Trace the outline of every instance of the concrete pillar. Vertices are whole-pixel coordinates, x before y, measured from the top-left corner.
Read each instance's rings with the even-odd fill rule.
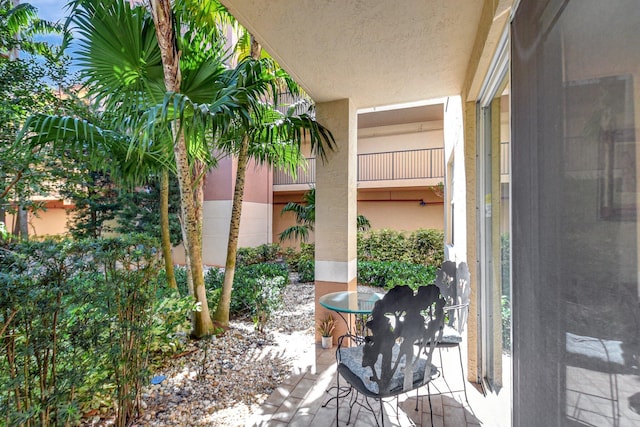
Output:
[[[356,290],[357,280],[357,250],[356,246],[357,236],[356,220],[357,212],[357,110],[349,99],[335,101],[317,104],[317,120],[330,129],[336,141],[336,150],[327,154],[327,161],[323,164],[318,158],[316,169],[316,211],[315,234],[315,286],[316,320],[324,318],[329,312],[318,304],[318,299],[328,293],[345,290]],[[334,339],[346,332],[346,323],[333,313],[337,322]],[[320,334],[316,334],[317,342]]]

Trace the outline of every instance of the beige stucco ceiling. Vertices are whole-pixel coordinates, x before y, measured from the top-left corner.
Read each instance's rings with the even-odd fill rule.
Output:
[[[322,102],[350,98],[358,108],[363,108],[418,101],[460,94],[484,1],[478,0],[242,0],[221,0],[231,12],[262,44],[265,49],[300,83],[316,102]]]

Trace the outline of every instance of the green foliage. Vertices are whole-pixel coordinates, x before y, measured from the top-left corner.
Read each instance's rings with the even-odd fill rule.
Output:
[[[403,285],[408,285],[413,289],[434,283],[437,267],[433,265],[429,266],[401,262],[383,261],[358,261],[358,284],[382,287],[388,290],[396,286]]]
[[[8,243],[0,248],[0,334],[4,345],[0,349],[0,417],[9,424],[54,425],[77,424],[82,413],[91,408],[107,405],[116,409],[117,424],[122,425],[136,415],[139,392],[148,379],[152,356],[178,350],[182,344],[181,335],[189,311],[194,308],[193,301],[157,289],[158,262],[156,242],[146,237],[133,235],[116,239],[85,240],[81,241],[53,240]]]
[[[92,171],[80,175],[80,182],[68,182],[66,188],[61,192],[64,196],[74,202],[75,207],[67,225],[71,235],[78,239],[102,237],[105,232],[114,231],[108,223],[116,218],[116,214],[120,206],[118,198],[118,190],[108,174]]]
[[[501,310],[502,332],[502,341],[503,351],[508,352],[511,350],[511,308],[510,299],[506,296],[503,295],[501,298]]]
[[[411,233],[408,238],[410,245],[411,255],[413,263],[419,264],[439,266],[444,262],[444,234],[441,230],[429,229],[420,229]]]
[[[237,252],[236,261],[236,266],[246,266],[261,263],[268,263],[277,261],[281,250],[279,244],[263,244],[256,247],[246,247],[238,248]]]
[[[280,255],[285,262],[286,262],[289,267],[291,271],[297,272],[297,265],[301,255],[300,251],[293,247],[287,247],[280,250]]]
[[[299,275],[299,282],[313,282],[315,279],[315,245],[313,244],[301,243],[301,247],[298,255],[296,263],[294,264]]]
[[[300,282],[313,282],[315,279],[315,261],[312,259],[307,259],[301,258],[297,264],[297,269]]]
[[[193,299],[188,293],[179,294],[166,286],[162,287],[158,286],[156,299],[157,303],[154,306],[150,331],[151,337],[149,348],[151,361],[154,365],[161,362],[166,356],[178,353],[183,349],[190,326],[189,316],[185,315],[196,309]]]
[[[358,233],[357,245],[358,251],[358,258],[364,260],[389,261],[411,262],[410,245],[403,233],[394,230],[384,229],[374,230],[367,233]]]
[[[60,57],[58,48],[35,36],[60,34],[61,27],[38,18],[36,8],[26,3],[16,5],[10,0],[0,0],[0,222],[5,222],[5,212],[15,212],[14,208],[28,209],[34,212],[43,209],[43,204],[35,201],[32,197],[46,195],[55,190],[55,183],[64,176],[65,156],[47,151],[32,152],[21,145],[14,144],[17,134],[29,115],[40,112],[47,112],[63,114],[69,111],[70,97],[60,96],[51,87],[56,87],[62,92],[71,85],[67,78],[67,59]],[[27,223],[18,223],[19,233],[26,237],[28,230]],[[24,52],[38,56],[24,56]]]
[[[501,259],[501,277],[502,295],[510,295],[511,291],[510,274],[510,269],[511,263],[510,259],[511,255],[510,246],[510,236],[507,232],[500,235],[501,241],[501,245],[500,249]]]
[[[32,58],[9,60],[0,55],[0,127],[0,207],[11,211],[12,202],[18,201],[20,205],[35,211],[43,208],[31,199],[35,196],[41,196],[57,190],[56,182],[65,178],[67,158],[47,150],[33,152],[20,145],[14,144],[18,132],[29,115],[40,112],[56,112],[63,113],[69,111],[71,107],[70,99],[60,99],[47,83],[54,82],[64,87],[66,83],[62,81],[66,68],[65,64],[50,62],[43,63]]]
[[[247,315],[254,319],[257,329],[262,329],[271,314],[280,304],[282,290],[289,282],[287,267],[281,264],[269,263],[260,263],[246,266],[240,266],[236,268],[233,285],[233,290],[230,308],[230,313],[237,316]],[[210,269],[205,278],[209,295],[213,298],[219,297],[217,292],[222,288],[224,273],[217,269]],[[212,305],[217,306],[217,298]]]
[[[5,53],[15,49],[32,54],[37,54],[42,56],[47,59],[53,59],[59,54],[60,48],[56,47],[45,41],[41,41],[35,36],[44,35],[62,34],[62,30],[61,26],[48,21],[43,20],[38,17],[36,8],[28,3],[16,4],[14,7],[14,1],[10,0],[0,0],[0,52]]]
[[[295,216],[296,225],[287,228],[280,233],[279,238],[281,242],[290,239],[296,240],[299,239],[302,243],[307,242],[310,232],[314,230],[315,222],[316,190],[314,186],[303,194],[303,203],[291,202],[287,203],[281,210],[281,215],[291,211]],[[364,232],[370,229],[371,225],[368,219],[362,215],[357,215],[357,229]]]
[[[269,278],[265,276],[259,276],[255,282],[256,298],[255,309],[252,318],[255,328],[260,332],[264,332],[264,328],[272,313],[282,305],[282,291],[288,282],[288,277],[278,276]]]
[[[290,239],[300,239],[302,243],[307,241],[309,236],[309,232],[314,230],[315,220],[315,211],[316,189],[312,188],[303,194],[303,203],[291,202],[288,203],[282,208],[281,215],[291,211],[295,216],[296,225],[289,227],[281,232],[279,236],[281,242]]]
[[[180,295],[188,295],[187,275],[188,273],[185,266],[174,266],[174,273],[178,290]],[[158,282],[160,288],[168,288],[168,283],[165,269],[161,269],[158,276]]]
[[[122,234],[139,233],[147,234],[161,240],[160,213],[160,178],[152,175],[143,187],[127,191],[123,189],[119,190],[118,199],[117,224],[115,231]],[[172,176],[169,181],[169,222],[171,245],[176,246],[182,242],[182,234],[179,219],[180,204],[178,183],[176,177]]]
[[[362,260],[391,261],[429,265],[441,265],[444,260],[444,234],[441,230],[425,229],[416,230],[408,235],[403,232],[387,229],[371,230],[366,233],[359,233],[357,242],[358,258]]]

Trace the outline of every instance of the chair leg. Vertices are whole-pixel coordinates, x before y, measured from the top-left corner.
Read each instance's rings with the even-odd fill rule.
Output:
[[[340,373],[336,371],[336,379],[337,383],[336,392],[336,426],[338,426],[339,420],[339,408],[340,402],[339,404],[340,386]]]
[[[419,395],[418,391],[419,393],[419,388],[416,388],[416,402],[415,411],[418,411],[418,403]]]
[[[459,344],[458,346],[460,363],[462,375],[463,387],[465,398],[465,400],[469,406],[467,393],[466,380],[465,374],[464,371],[464,367],[462,358],[461,347]]]
[[[430,383],[427,383],[428,399],[430,412],[431,426],[432,427],[433,427],[433,415],[432,404],[430,394]]]
[[[440,363],[440,371],[443,379],[445,378],[444,371],[444,365],[442,355],[442,348],[438,346],[437,348],[439,353]]]
[[[349,407],[349,414],[348,419],[346,425],[349,425],[352,413],[352,410],[354,406],[357,402],[357,400],[359,396],[358,392],[352,390],[352,394],[350,398]],[[367,402],[368,404],[368,399]],[[337,425],[337,420],[336,423]]]

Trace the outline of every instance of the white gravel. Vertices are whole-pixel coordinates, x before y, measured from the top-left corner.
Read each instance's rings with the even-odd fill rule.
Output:
[[[299,372],[311,364],[315,358],[314,283],[297,283],[297,275],[292,274],[291,282],[284,291],[282,308],[272,315],[263,334],[256,332],[250,319],[230,321],[230,328],[223,337],[190,342],[181,356],[170,359],[164,367],[153,372],[154,376],[166,377],[160,384],[150,385],[143,391],[143,413],[131,426],[223,426],[227,427],[244,426],[245,420],[255,413],[270,394],[292,371]],[[113,424],[113,417],[106,418],[97,415],[92,419],[85,420],[83,425],[102,426]]]
[[[170,360],[168,365],[153,374],[167,376],[160,384],[149,386],[144,392],[143,397],[145,412],[135,425],[142,426],[242,426],[250,414],[256,411],[273,390],[280,384],[293,368],[305,362],[314,350],[314,284],[301,284],[294,282],[285,288],[283,307],[272,316],[263,334],[256,332],[250,320],[232,322],[224,337],[190,343],[189,354]]]

